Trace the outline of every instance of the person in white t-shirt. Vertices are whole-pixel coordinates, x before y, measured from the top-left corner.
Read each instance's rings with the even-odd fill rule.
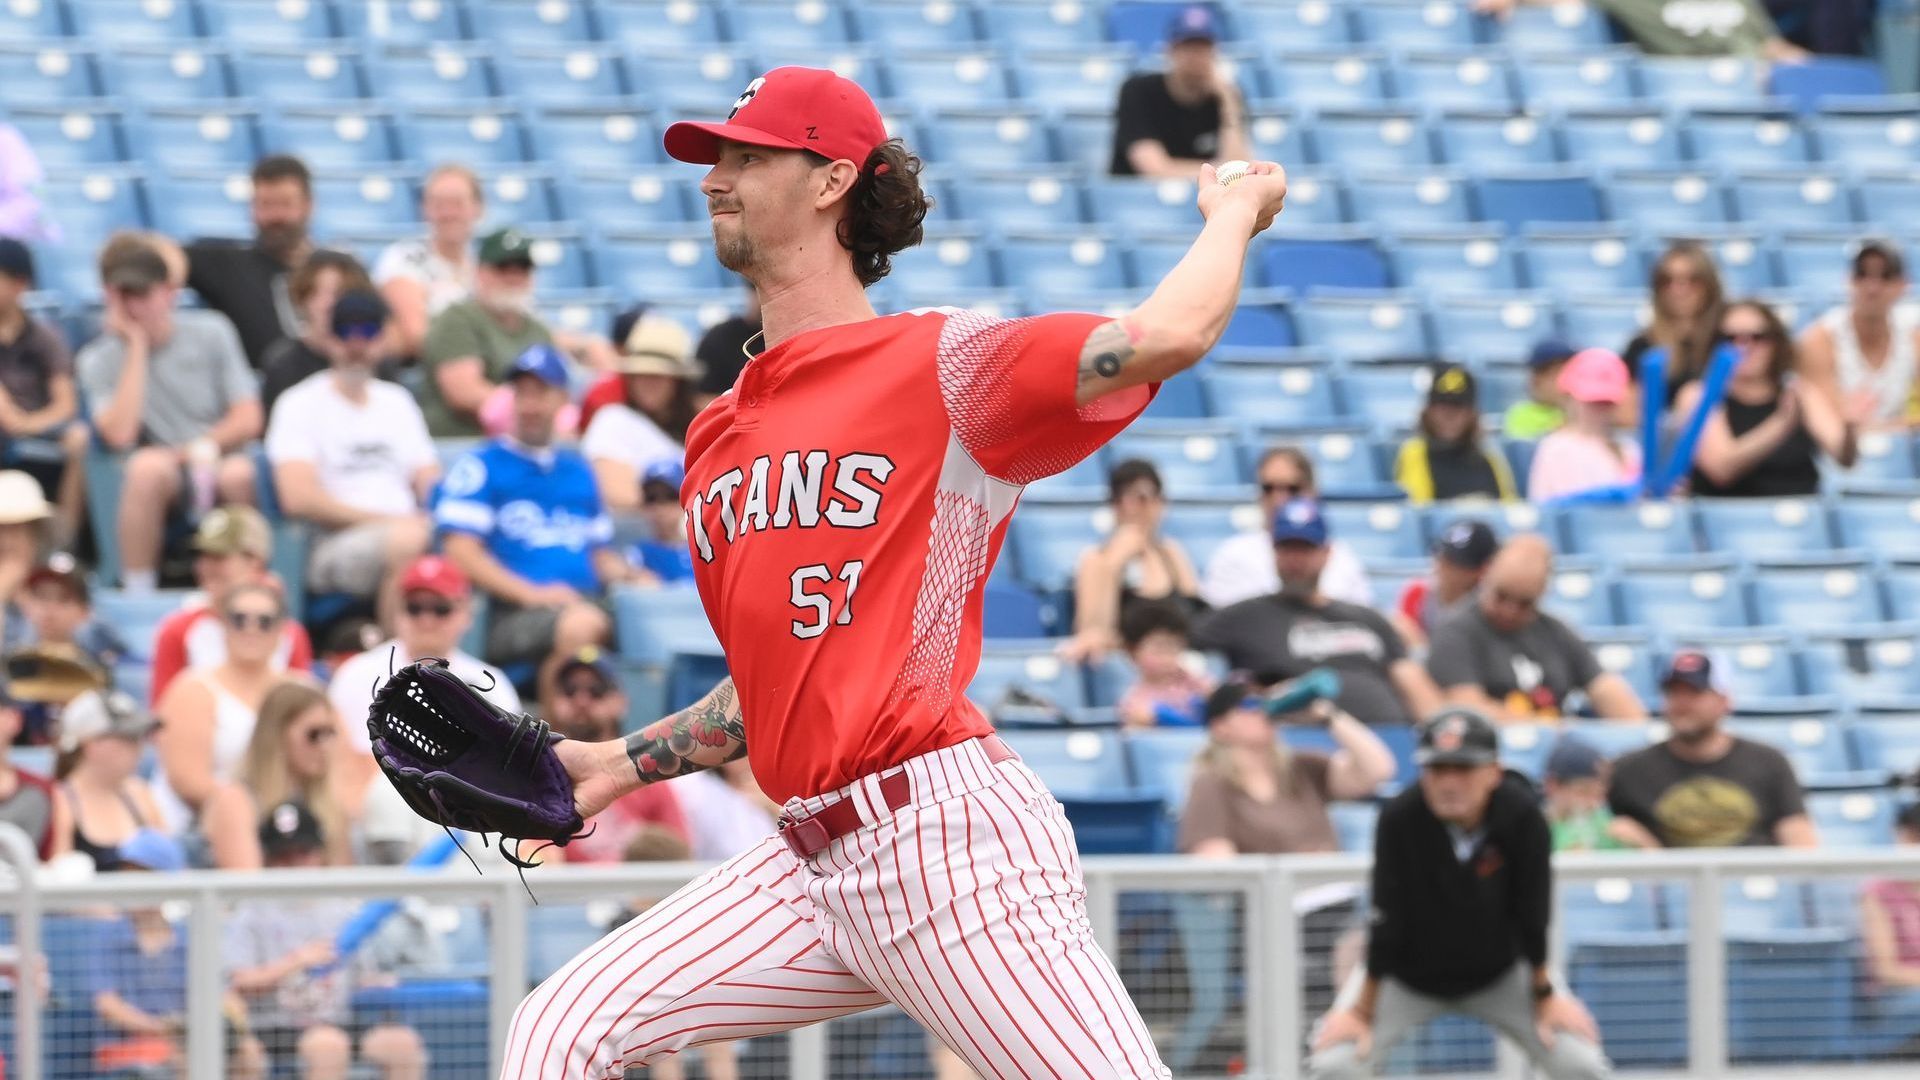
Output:
[[[1201,597],[1213,608],[1223,608],[1243,600],[1279,591],[1279,581],[1269,533],[1265,530],[1239,533],[1219,545],[1209,560],[1201,584]],[[1281,505],[1295,497],[1318,498],[1312,459],[1295,447],[1281,446],[1268,449],[1257,463],[1256,476],[1260,489],[1261,522],[1270,524]],[[1320,591],[1328,598],[1372,608],[1374,595],[1364,565],[1350,547],[1337,541],[1329,545],[1327,561],[1320,580]]]
[[[775,824],[780,808],[759,789],[747,760],[743,757],[714,769],[677,778],[668,785],[678,797],[692,848],[692,858],[701,861],[722,861],[760,844]]]
[[[1905,302],[1909,282],[1904,258],[1898,249],[1886,241],[1870,240],[1862,244],[1851,263],[1850,303],[1827,310],[1800,335],[1798,364],[1801,375],[1836,404],[1845,421],[1862,428],[1904,427],[1920,423],[1920,308]]]
[[[393,672],[419,658],[436,657],[447,660],[452,673],[482,690],[487,700],[513,713],[523,708],[513,684],[458,646],[473,621],[472,592],[467,576],[441,556],[429,555],[414,560],[399,577],[398,591],[401,601],[395,617],[396,636],[340,663],[329,685],[328,695],[344,726],[346,753],[339,764],[340,794],[351,816],[361,816],[370,860],[387,864],[405,859],[421,841],[440,834],[437,827],[415,815],[389,783],[372,783],[376,773],[365,720],[376,690]]]
[[[615,368],[624,381],[624,400],[596,409],[583,438],[582,450],[592,465],[603,502],[609,512],[637,511],[642,505],[642,478],[650,467],[666,460],[677,464],[683,459],[687,427],[695,415],[693,396],[701,368],[693,358],[693,341],[685,328],[670,318],[644,315],[636,320],[623,343]]]
[[[473,294],[475,273],[474,234],[484,211],[484,191],[475,173],[463,165],[442,165],[428,174],[422,189],[421,212],[430,229],[428,237],[394,242],[379,255],[372,277],[392,311],[402,356],[419,356],[432,318],[450,305],[467,299]]]
[[[325,530],[314,543],[307,575],[315,592],[377,597],[383,583],[429,546],[433,528],[422,507],[439,475],[438,457],[418,403],[404,387],[374,379],[389,314],[379,295],[367,289],[343,294],[333,308],[326,350],[331,367],[294,385],[276,403],[264,441],[283,512]]]

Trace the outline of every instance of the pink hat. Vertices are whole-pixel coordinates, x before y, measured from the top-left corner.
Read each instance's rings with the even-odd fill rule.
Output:
[[[1629,383],[1629,374],[1625,363],[1617,354],[1602,348],[1589,348],[1576,353],[1566,362],[1558,377],[1558,388],[1572,399],[1583,402],[1616,404],[1625,399]]]

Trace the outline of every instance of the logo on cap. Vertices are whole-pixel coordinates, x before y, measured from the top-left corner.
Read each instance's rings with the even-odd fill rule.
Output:
[[[727,120],[731,121],[747,104],[751,102],[767,81],[764,75],[753,80],[736,100],[727,116]]]
[[[1461,369],[1453,368],[1443,373],[1436,385],[1436,389],[1445,393],[1456,393],[1464,391],[1466,379],[1465,374]]]
[[[1471,526],[1465,523],[1457,523],[1448,529],[1445,538],[1448,545],[1459,546],[1467,544],[1473,535]]]
[[[1705,664],[1705,657],[1698,653],[1684,653],[1675,657],[1673,661],[1673,668],[1677,671],[1688,672],[1697,671],[1703,668]]]
[[[1310,523],[1314,518],[1314,511],[1312,505],[1304,501],[1297,500],[1289,503],[1285,509],[1287,519],[1290,523],[1297,524]]]
[[[1466,725],[1464,721],[1457,717],[1450,717],[1443,720],[1432,734],[1432,744],[1434,749],[1442,753],[1449,753],[1459,750],[1463,745]]]

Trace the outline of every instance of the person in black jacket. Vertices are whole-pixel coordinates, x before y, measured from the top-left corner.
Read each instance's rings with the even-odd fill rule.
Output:
[[[1371,885],[1374,909],[1366,964],[1317,1027],[1305,1075],[1311,1080],[1345,1080],[1372,1075],[1397,1041],[1440,1014],[1461,1014],[1481,1019],[1513,1039],[1551,1080],[1592,1080],[1612,1075],[1591,1016],[1579,1001],[1553,981],[1546,963],[1552,887],[1550,830],[1530,784],[1498,763],[1498,735],[1490,719],[1470,708],[1454,707],[1440,711],[1423,726],[1416,758],[1421,767],[1420,781],[1387,804],[1378,821]]]

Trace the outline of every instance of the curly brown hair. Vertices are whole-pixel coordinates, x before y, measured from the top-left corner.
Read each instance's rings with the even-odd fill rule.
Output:
[[[839,225],[838,235],[842,246],[853,254],[855,271],[864,287],[872,285],[890,274],[892,255],[922,242],[923,222],[934,202],[921,187],[920,176],[924,163],[898,139],[890,139],[872,150],[848,198],[849,211]]]

